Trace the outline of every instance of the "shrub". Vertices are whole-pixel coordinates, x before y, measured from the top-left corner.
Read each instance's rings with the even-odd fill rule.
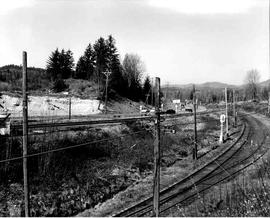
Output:
[[[53,90],[56,92],[60,92],[66,90],[68,87],[65,83],[63,79],[58,79],[54,81],[53,86]]]

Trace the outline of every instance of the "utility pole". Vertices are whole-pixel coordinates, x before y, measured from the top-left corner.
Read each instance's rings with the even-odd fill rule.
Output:
[[[154,88],[153,77],[152,79],[151,77],[151,105],[154,106],[154,90],[153,92]]]
[[[194,145],[193,154],[193,158],[196,162],[197,158],[197,130],[196,115],[196,94],[195,85],[193,85],[193,106],[194,122]]]
[[[69,119],[71,119],[71,96],[69,96]]]
[[[105,114],[107,114],[107,95],[108,83],[108,79],[111,73],[112,72],[107,71],[102,73],[106,76],[106,82],[105,93],[106,91],[105,96]]]
[[[154,216],[158,217],[159,215],[159,201],[160,181],[160,78],[156,77],[155,84],[155,103],[156,117],[155,126],[156,126],[154,146],[154,179],[153,184],[154,182],[153,191],[153,210]]]
[[[29,199],[28,180],[28,172],[27,161],[27,157],[26,157],[28,153],[27,149],[28,143],[28,114],[27,95],[27,54],[24,50],[23,53],[23,73],[22,89],[23,93],[23,168],[24,188],[24,195],[25,213],[25,217],[29,217],[30,216],[29,203]]]
[[[268,115],[270,112],[270,92],[268,92]]]
[[[229,134],[228,131],[228,112],[227,97],[227,86],[225,89],[225,101],[226,113],[225,111],[226,115],[226,140]]]
[[[234,127],[236,127],[236,106],[235,103],[236,105],[235,98],[235,90],[233,90],[233,109],[234,123]]]

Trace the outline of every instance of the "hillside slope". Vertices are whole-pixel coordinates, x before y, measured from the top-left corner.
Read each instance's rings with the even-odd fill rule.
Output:
[[[17,65],[8,65],[0,67],[0,91],[20,91],[22,86],[22,67]],[[29,67],[27,68],[28,76],[28,89],[31,90],[44,90],[48,88],[50,83],[47,77],[46,72],[45,70],[41,68]]]

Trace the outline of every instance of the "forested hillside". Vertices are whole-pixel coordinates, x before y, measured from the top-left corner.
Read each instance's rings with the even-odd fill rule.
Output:
[[[77,94],[85,94],[84,91],[95,93],[98,99],[105,100],[106,83],[108,87],[108,99],[114,98],[117,94],[121,96],[126,97],[134,101],[149,101],[149,96],[151,96],[152,86],[150,78],[146,73],[145,65],[138,54],[132,53],[126,54],[121,62],[120,55],[116,46],[116,41],[110,34],[107,39],[100,37],[92,44],[90,42],[76,63],[73,57],[73,52],[70,50],[55,48],[48,57],[46,64],[46,69],[31,67],[28,68],[28,89],[31,91],[51,91],[56,92],[69,91],[73,94],[75,89]],[[22,86],[21,75],[22,77],[22,70],[21,66],[13,65],[7,65],[0,68],[0,91],[20,91]]]
[[[22,86],[22,67],[17,65],[5,65],[7,66],[0,67],[0,91],[20,91]],[[49,80],[48,80],[46,72],[44,69],[32,67],[28,67],[28,86],[29,90],[40,90],[48,88],[49,84]]]

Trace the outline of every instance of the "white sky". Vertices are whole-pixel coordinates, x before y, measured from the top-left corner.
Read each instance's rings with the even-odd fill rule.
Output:
[[[0,0],[0,66],[8,64],[21,64],[21,57],[23,49],[28,52],[28,66],[45,67],[47,58],[56,47],[73,50],[75,62],[84,51],[89,42],[93,43],[101,36],[106,37],[111,33],[115,39],[122,59],[126,53],[137,53],[145,63],[147,72],[151,76],[160,76],[163,84],[168,82],[172,84],[199,83],[210,81],[216,81],[235,84],[242,84],[247,70],[254,68],[258,69],[261,75],[261,80],[269,79],[268,32],[269,27],[268,6],[268,0],[75,0]]]

